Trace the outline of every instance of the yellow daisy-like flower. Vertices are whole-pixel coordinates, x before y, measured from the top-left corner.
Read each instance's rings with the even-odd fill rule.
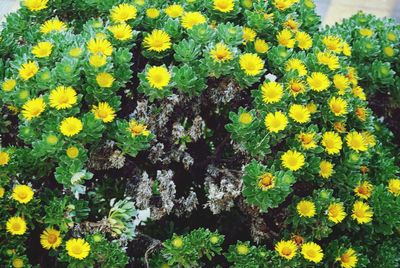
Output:
[[[97,84],[102,88],[108,88],[112,87],[113,83],[115,80],[115,79],[110,73],[104,72],[100,72],[102,73],[97,74],[96,79]]]
[[[151,19],[155,19],[155,18],[159,17],[160,13],[160,11],[156,8],[148,8],[146,11],[146,16]]]
[[[304,258],[309,261],[316,263],[320,263],[324,256],[324,255],[322,250],[320,246],[317,244],[313,242],[308,242],[304,244],[303,244],[301,248],[301,252]]]
[[[300,59],[292,58],[287,61],[285,66],[285,70],[289,72],[290,71],[297,71],[299,76],[304,76],[307,74],[307,70],[306,66]]]
[[[68,54],[70,54],[68,55],[75,58],[79,58],[83,51],[82,48],[78,47],[74,47],[70,49]]]
[[[246,125],[250,124],[253,120],[253,116],[249,113],[248,112],[244,112],[240,114],[239,118],[239,122],[242,124]]]
[[[23,3],[23,5],[29,9],[31,11],[39,11],[47,8],[47,6],[48,0],[24,0]]]
[[[145,136],[149,136],[150,132],[151,131],[147,130],[147,126],[143,124],[138,123],[136,120],[132,120],[129,122],[129,126],[127,130],[130,132],[132,137],[135,137],[141,135]]]
[[[258,186],[262,191],[266,191],[274,187],[275,185],[275,178],[272,173],[266,172],[259,177]]]
[[[39,117],[42,112],[44,111],[46,106],[44,102],[43,98],[39,97],[40,98],[35,98],[28,101],[22,106],[22,114],[25,119],[29,121],[33,119],[34,118]]]
[[[340,266],[343,268],[355,268],[357,265],[358,260],[357,253],[351,248],[350,248],[345,252],[340,256],[341,257],[336,258],[336,261],[340,262]]]
[[[300,25],[298,22],[291,18],[287,20],[283,23],[284,27],[288,28],[293,31],[296,32],[298,29]]]
[[[283,241],[279,241],[275,246],[275,250],[279,255],[280,256],[288,260],[291,260],[297,253],[297,246],[295,242],[291,240],[286,241],[282,240]]]
[[[135,19],[137,15],[137,10],[135,6],[130,4],[124,3],[123,3],[111,9],[110,13],[111,19],[113,22],[122,23],[132,19]]]
[[[20,77],[24,80],[28,80],[34,76],[39,70],[39,68],[36,62],[30,61],[29,61],[25,63],[21,65],[21,66],[19,69],[19,73]]]
[[[325,148],[325,152],[326,150],[328,154],[339,154],[341,149],[342,149],[342,142],[341,138],[336,132],[328,131],[323,134],[321,143]]]
[[[373,189],[373,185],[367,181],[365,181],[363,182],[358,184],[354,189],[354,193],[359,197],[366,200],[371,196]]]
[[[170,37],[165,31],[156,29],[144,38],[143,45],[147,50],[152,51],[161,52],[171,48],[171,41]]]
[[[27,228],[25,220],[21,217],[17,216],[14,216],[7,220],[6,225],[6,231],[13,235],[22,235],[26,233]]]
[[[182,248],[182,247],[184,244],[184,242],[182,238],[180,237],[175,237],[171,242],[172,245],[176,248]]]
[[[317,105],[313,102],[311,102],[307,104],[306,107],[309,111],[311,114],[316,113],[318,109]]]
[[[10,159],[10,157],[9,153],[8,153],[4,151],[0,151],[0,166],[4,166],[8,164]]]
[[[335,74],[333,78],[333,83],[336,89],[338,89],[339,96],[345,94],[345,90],[349,88],[350,88],[350,81],[346,76],[339,74]]]
[[[392,194],[397,197],[400,196],[400,179],[393,178],[388,181],[388,191]]]
[[[245,244],[240,244],[236,246],[236,250],[239,255],[247,255],[249,252],[249,247]]]
[[[363,224],[368,223],[372,221],[373,213],[370,206],[368,204],[361,201],[356,201],[353,206],[352,215],[351,214],[352,219],[356,220],[358,224]]]
[[[339,68],[340,66],[339,62],[339,58],[335,55],[329,52],[318,52],[317,57],[318,64],[319,63],[328,66],[329,69],[331,70],[335,70]]]
[[[361,133],[363,135],[364,139],[365,143],[366,141],[367,146],[374,147],[376,145],[376,141],[375,136],[370,133],[371,132],[365,131]]]
[[[388,46],[386,47],[384,47],[383,50],[384,54],[388,57],[393,57],[395,53],[394,49],[392,47]]]
[[[221,43],[217,43],[214,48],[210,50],[210,54],[214,61],[217,62],[225,62],[230,60],[233,58],[232,53],[228,47],[223,43],[219,42]]]
[[[40,32],[44,34],[46,34],[55,31],[55,32],[59,32],[63,31],[67,28],[65,23],[56,18],[52,19],[51,19],[43,23],[40,28]]]
[[[102,120],[105,123],[111,122],[114,120],[115,116],[115,112],[113,108],[106,102],[100,102],[97,106],[93,105],[92,111],[95,116],[95,118]]]
[[[343,52],[342,50],[343,55],[350,57],[352,54],[352,50],[349,44],[345,42],[344,41],[342,45],[343,47]]]
[[[331,83],[329,80],[328,76],[320,72],[314,72],[309,76],[307,78],[307,82],[311,89],[315,91],[320,92],[325,90],[329,87]]]
[[[201,24],[206,23],[206,17],[199,12],[186,12],[181,18],[181,22],[182,26],[186,29],[192,29],[193,27],[193,26]]]
[[[316,212],[315,204],[311,201],[306,200],[302,200],[297,204],[296,209],[301,218],[302,217],[310,218],[314,216]]]
[[[127,24],[123,23],[120,24],[111,26],[108,27],[108,30],[112,32],[114,37],[115,38],[119,40],[124,41],[128,40],[132,38],[132,34],[133,32],[131,26]]]
[[[360,99],[365,101],[366,99],[366,94],[364,92],[363,88],[359,87],[361,86],[357,86],[352,89],[352,94]]]
[[[305,50],[307,50],[311,48],[313,43],[311,36],[308,33],[304,32],[299,32],[301,31],[297,32],[295,36],[295,40],[297,41],[297,45],[300,49]]]
[[[3,198],[5,193],[5,191],[4,187],[0,187],[0,198]]]
[[[244,27],[243,30],[243,36],[242,34],[243,42],[245,42],[243,43],[250,42],[254,41],[256,37],[256,33],[253,29],[246,27]]]
[[[322,41],[326,48],[330,51],[336,53],[341,53],[342,51],[342,41],[339,37],[330,35],[328,36],[324,36],[323,40]]]
[[[270,82],[265,82],[261,85],[261,89],[262,97],[263,101],[268,104],[273,103],[279,102],[282,98],[283,94],[283,88],[281,84],[273,81],[268,81]]]
[[[57,248],[61,245],[62,241],[62,239],[60,235],[60,231],[57,230],[52,228],[46,228],[40,236],[40,242],[43,248],[48,250]]]
[[[329,105],[330,109],[335,116],[340,116],[344,115],[348,113],[347,107],[348,107],[347,101],[339,97],[332,97],[329,101]]]
[[[284,46],[288,48],[293,48],[295,44],[296,40],[293,37],[293,35],[291,31],[287,29],[283,29],[283,30],[279,32],[276,36],[279,45]]]
[[[2,84],[2,90],[6,92],[8,92],[14,89],[17,83],[15,79],[9,79],[5,80]]]
[[[171,78],[171,76],[168,70],[165,66],[152,66],[147,70],[146,79],[150,85],[152,87],[160,90],[168,86]]]
[[[60,132],[64,135],[68,137],[70,137],[74,136],[80,132],[83,128],[83,125],[81,120],[77,118],[73,117],[69,117],[61,121],[60,126]]]
[[[239,60],[240,68],[244,71],[246,75],[251,76],[255,76],[259,74],[263,71],[264,66],[264,62],[257,54],[249,53],[245,53],[240,56]]]
[[[94,54],[99,54],[107,56],[109,56],[112,54],[113,50],[113,48],[111,44],[108,40],[101,38],[91,38],[87,44],[87,47],[90,52]]]
[[[354,86],[356,86],[358,83],[358,78],[359,80],[357,70],[353,67],[347,67],[347,72],[346,76],[350,81],[353,85]]]
[[[367,112],[366,108],[362,107],[358,107],[355,109],[355,113],[358,119],[363,122],[366,120],[367,116]]]
[[[26,185],[18,185],[14,187],[12,195],[12,198],[16,201],[22,204],[25,204],[29,202],[33,199],[34,192],[33,192],[32,188]]]
[[[89,64],[94,67],[97,68],[99,68],[103,66],[107,63],[107,57],[103,55],[99,54],[94,54],[89,57]]]
[[[264,54],[269,50],[269,46],[265,40],[257,38],[254,43],[254,48],[256,52],[260,54]]]
[[[293,0],[274,0],[273,3],[273,4],[278,10],[283,11],[289,8],[294,5],[294,4],[299,1]]]
[[[294,97],[305,92],[306,91],[306,87],[304,82],[298,79],[293,79],[291,80],[290,80],[287,86],[287,88],[289,91]]]
[[[368,148],[368,146],[362,134],[355,131],[351,131],[353,132],[348,133],[346,137],[346,142],[348,147],[358,152],[361,151],[366,151]]]
[[[46,42],[40,42],[35,46],[32,49],[32,54],[33,54],[38,58],[43,58],[47,57],[51,54],[53,46],[53,44],[49,42],[45,41]]]
[[[314,138],[315,138],[315,133],[311,132],[301,132],[301,133],[297,135],[297,138],[300,142],[302,146],[305,150],[313,149],[317,147],[317,144]]]
[[[173,18],[177,18],[181,16],[184,12],[184,10],[182,6],[177,4],[172,4],[174,5],[169,5],[169,6],[165,8],[165,12],[169,17]]]
[[[331,162],[323,160],[320,163],[320,169],[319,174],[322,178],[327,179],[332,176],[333,172],[334,165]]]
[[[15,268],[23,268],[24,266],[24,260],[20,258],[16,257],[18,258],[13,259],[12,263],[12,267]]]
[[[386,36],[387,40],[393,42],[397,40],[397,38],[396,33],[395,33],[391,31],[392,32],[388,32]]]
[[[73,159],[77,158],[79,155],[79,149],[75,146],[71,146],[69,147],[68,147],[66,151],[66,156],[67,154],[68,158]]]
[[[344,207],[342,203],[334,203],[330,204],[327,211],[328,219],[333,222],[335,223],[339,223],[343,221],[347,214],[346,213]]]
[[[81,238],[71,238],[73,239],[69,239],[66,243],[66,248],[68,255],[76,259],[82,260],[86,258],[89,255],[91,248],[88,242]]]
[[[374,33],[371,29],[367,28],[361,28],[360,30],[359,28],[359,33],[363,36],[368,37],[370,37],[375,34]]]
[[[286,127],[288,123],[288,120],[285,114],[284,114],[280,111],[278,111],[274,113],[268,113],[265,118],[264,123],[269,132],[277,133],[284,130]]]
[[[290,150],[286,152],[281,156],[282,165],[292,171],[296,171],[300,169],[304,164],[305,162],[305,158],[303,154],[294,150]]]
[[[52,90],[50,93],[49,97],[50,107],[55,108],[58,110],[71,108],[77,101],[77,94],[75,90],[71,87],[59,86],[57,88]]]
[[[232,11],[234,8],[234,4],[235,4],[233,0],[214,0],[213,3],[213,9],[219,11],[223,13],[227,13]]]
[[[309,117],[311,116],[309,111],[305,106],[297,104],[292,104],[289,110],[289,117],[292,118],[295,122],[300,123],[305,123],[309,122],[311,118]]]

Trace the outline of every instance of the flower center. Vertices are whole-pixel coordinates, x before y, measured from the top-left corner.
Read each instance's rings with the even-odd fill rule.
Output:
[[[308,250],[307,255],[311,258],[315,258],[317,254],[315,250]]]
[[[284,247],[282,250],[282,254],[286,256],[289,256],[292,252],[292,250],[288,247]]]
[[[57,236],[54,234],[48,234],[47,240],[50,244],[54,244],[57,240]]]
[[[15,231],[20,231],[22,227],[21,227],[20,223],[17,222],[12,224],[12,229]]]
[[[79,246],[77,245],[73,247],[71,251],[75,254],[77,255],[82,254],[82,248]]]

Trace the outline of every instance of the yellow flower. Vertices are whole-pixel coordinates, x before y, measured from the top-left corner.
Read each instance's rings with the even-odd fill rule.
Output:
[[[184,242],[182,238],[180,237],[175,237],[171,242],[174,247],[177,248],[182,248],[182,247],[184,244]]]
[[[392,47],[388,46],[386,47],[384,47],[383,50],[384,54],[388,57],[393,57],[395,53],[394,49]]]
[[[32,188],[26,185],[18,185],[14,187],[12,195],[12,198],[18,202],[22,204],[25,204],[29,202],[33,199],[34,192],[33,192]]]
[[[269,46],[265,40],[257,38],[254,43],[254,47],[256,52],[260,54],[264,54],[269,50]]]
[[[346,137],[346,142],[349,148],[358,152],[361,151],[366,151],[368,148],[368,146],[362,134],[355,131],[351,131],[353,132],[348,133]]]
[[[57,248],[61,245],[62,239],[60,235],[60,231],[57,230],[52,228],[46,228],[40,236],[40,242],[43,248],[48,250]]]
[[[288,119],[287,118],[281,111],[278,111],[274,113],[268,113],[265,118],[264,123],[269,132],[277,133],[285,129],[288,123]]]
[[[218,42],[212,50],[210,50],[210,54],[214,61],[217,62],[223,62],[231,60],[233,58],[232,53],[228,47],[223,43],[220,42],[219,44]]]
[[[279,44],[279,45],[284,46],[288,48],[293,48],[295,44],[296,40],[294,39],[291,31],[287,29],[284,29],[276,35],[277,40]]]
[[[363,182],[358,184],[354,189],[354,193],[359,197],[366,200],[371,196],[373,189],[373,185],[367,181],[365,181]]]
[[[282,257],[288,260],[291,260],[296,255],[297,251],[297,245],[291,240],[286,241],[282,240],[283,241],[279,241],[275,246],[275,251]]]
[[[137,10],[135,6],[131,5],[132,4],[123,3],[111,9],[110,14],[112,22],[113,21],[119,23],[125,22],[132,19],[135,19],[137,15]]]
[[[351,214],[352,219],[356,220],[358,224],[362,224],[371,222],[372,221],[373,213],[370,206],[367,204],[361,201],[356,201],[353,206],[352,215]]]
[[[324,36],[323,40],[322,41],[326,48],[330,51],[336,53],[341,53],[342,51],[342,41],[339,37],[330,35],[328,36]]]
[[[306,150],[313,149],[317,147],[317,144],[315,140],[314,141],[315,136],[315,133],[309,132],[301,132],[297,137],[297,138],[301,143],[302,147]]]
[[[283,11],[289,8],[298,1],[294,0],[274,0],[273,3],[273,4],[278,10]]]
[[[247,255],[249,252],[249,247],[246,245],[244,244],[240,244],[236,246],[236,250],[239,255]]]
[[[393,32],[388,32],[386,36],[389,41],[393,42],[397,40],[397,37],[395,33]]]
[[[368,132],[369,131],[365,131],[361,133],[367,146],[374,147],[376,145],[376,141],[375,136]]]
[[[99,54],[94,54],[89,57],[89,64],[94,67],[97,68],[99,68],[103,66],[107,63],[107,57],[103,55]]]
[[[339,223],[343,221],[343,220],[346,216],[347,215],[344,209],[344,207],[342,203],[334,203],[330,204],[327,211],[328,217],[329,220],[335,223]]]
[[[43,58],[47,57],[51,54],[53,46],[53,44],[49,42],[39,42],[37,45],[32,48],[32,52],[35,56],[35,57],[39,58]]]
[[[283,95],[283,89],[282,85],[276,82],[272,81],[270,82],[265,82],[261,85],[261,89],[262,97],[263,101],[268,104],[273,103],[279,102],[281,99]]]
[[[375,33],[370,29],[366,28],[363,28],[359,29],[359,33],[363,36],[370,37]]]
[[[160,15],[160,11],[156,8],[148,8],[146,11],[146,16],[151,19],[155,19],[156,18]]]
[[[101,38],[91,38],[87,44],[87,47],[90,52],[94,54],[99,54],[107,56],[109,56],[112,54],[113,50],[113,48],[111,44],[108,40]]]
[[[159,30],[155,29],[148,35],[144,38],[143,45],[147,50],[152,51],[161,52],[171,48],[171,41],[170,37],[167,33],[162,30]]]
[[[315,204],[311,201],[306,200],[302,200],[297,204],[296,209],[300,217],[305,217],[310,218],[314,216],[316,211],[315,206]]]
[[[266,172],[259,177],[258,182],[258,186],[262,191],[266,191],[274,187],[275,185],[275,178],[272,173]]]
[[[297,71],[299,76],[305,76],[307,73],[307,69],[305,65],[300,59],[292,58],[287,61],[285,66],[285,70],[289,72],[290,71]]]
[[[283,23],[284,27],[288,28],[293,31],[297,31],[300,25],[298,22],[291,18],[287,20]]]
[[[302,81],[298,79],[291,79],[293,80],[289,81],[287,89],[288,89],[293,96],[297,96],[297,95],[305,92],[306,88],[305,83]]]
[[[27,228],[25,220],[22,217],[16,216],[9,218],[8,221],[6,223],[6,231],[13,235],[22,235],[26,233]]]
[[[334,166],[331,162],[323,160],[320,163],[320,169],[319,174],[322,178],[327,179],[332,176],[333,172],[333,168]]]
[[[39,68],[36,62],[30,61],[29,61],[25,63],[21,65],[21,66],[19,69],[19,73],[20,77],[24,80],[28,80],[34,76],[39,70]]]
[[[355,268],[357,265],[358,260],[357,253],[351,248],[350,248],[339,257],[335,259],[337,260],[335,261],[339,261],[342,268]]]
[[[331,83],[326,75],[320,72],[314,72],[309,76],[307,78],[307,82],[312,90],[319,92],[326,90],[330,85]]]
[[[107,28],[113,33],[114,38],[118,39],[119,40],[124,41],[128,40],[132,38],[132,34],[133,32],[131,26],[128,25],[128,24],[120,23],[122,24],[114,25]]]
[[[360,99],[365,101],[366,99],[366,94],[364,92],[363,88],[359,87],[361,86],[357,86],[352,89],[352,94]]]
[[[89,255],[91,247],[90,246],[84,239],[80,238],[71,238],[73,239],[69,239],[66,243],[66,248],[68,255],[72,257],[80,260],[84,259]]]
[[[342,95],[346,92],[344,91],[350,87],[350,81],[346,76],[339,74],[335,74],[333,78],[333,83],[336,89],[338,89],[339,96],[340,95]]]
[[[100,102],[97,106],[93,105],[92,111],[95,116],[95,118],[102,120],[105,123],[111,122],[114,120],[115,116],[115,112],[113,108],[106,102]]]
[[[263,71],[264,66],[264,62],[257,54],[249,53],[245,53],[240,56],[239,60],[240,68],[244,71],[246,75],[251,76],[255,76],[259,74]]]
[[[83,125],[80,119],[73,117],[69,117],[61,121],[60,128],[60,130],[62,134],[66,136],[71,137],[77,134],[83,129]]]
[[[335,70],[339,68],[340,66],[339,62],[339,58],[335,55],[329,52],[318,52],[317,57],[318,63],[328,66],[329,69],[331,70]]]
[[[171,77],[171,76],[167,68],[163,66],[152,66],[147,70],[146,79],[150,85],[152,87],[160,90],[164,88],[169,84]]]
[[[219,11],[223,13],[227,13],[232,11],[234,8],[234,1],[232,0],[214,0],[213,3],[213,9]]]
[[[344,115],[348,113],[347,108],[348,106],[347,101],[339,97],[332,97],[329,101],[329,105],[330,109],[333,113],[336,116],[340,116]]]
[[[355,87],[358,83],[358,77],[357,70],[353,67],[347,67],[347,72],[346,76]]]
[[[52,90],[50,93],[49,97],[50,107],[55,108],[58,110],[63,109],[68,109],[72,107],[77,101],[77,94],[75,90],[71,87],[59,86],[57,88]]]
[[[14,79],[9,79],[5,80],[2,84],[2,89],[3,91],[8,92],[14,89],[16,85],[16,80]]]
[[[307,50],[311,48],[313,43],[312,40],[311,36],[305,32],[300,32],[300,31],[296,33],[295,40],[297,41],[297,45],[300,49],[305,50]]]
[[[66,155],[71,159],[74,159],[78,157],[79,155],[79,149],[75,146],[72,146],[68,147],[66,151]]]
[[[96,77],[97,84],[102,88],[108,88],[112,87],[113,83],[115,80],[115,79],[111,74],[104,72],[100,72]]]
[[[343,52],[342,50],[343,55],[348,56],[348,57],[352,55],[352,50],[349,44],[345,42],[344,41],[342,45],[343,47]]]
[[[76,58],[80,57],[81,53],[82,55],[83,50],[79,47],[75,47],[70,49],[68,55],[69,53],[69,56]]]
[[[293,119],[295,122],[300,123],[306,123],[310,121],[310,113],[308,109],[305,106],[297,104],[292,104],[289,110],[289,117]]]
[[[246,27],[244,27],[243,30],[243,37],[242,35],[243,41],[244,43],[249,42],[251,42],[255,40],[256,36],[256,32],[250,28]]]
[[[327,153],[330,154],[338,154],[342,148],[342,142],[341,138],[337,133],[330,131],[324,133],[322,139],[321,144],[325,147],[325,151],[329,152]]]
[[[40,98],[35,98],[28,101],[22,106],[22,114],[25,119],[29,121],[33,119],[34,118],[39,117],[42,112],[44,111],[46,106],[44,102],[43,98],[39,97]]]
[[[320,246],[317,244],[313,242],[308,242],[304,244],[303,244],[301,248],[301,252],[304,258],[309,261],[316,263],[318,263],[322,261],[324,255]]]
[[[390,193],[397,197],[400,196],[400,179],[397,179],[393,178],[395,179],[390,179],[388,183],[388,189]]]
[[[244,112],[240,114],[239,118],[239,122],[242,124],[246,125],[250,124],[253,120],[253,116],[249,113],[248,112]]]
[[[132,137],[135,137],[141,135],[145,136],[149,136],[150,132],[151,131],[147,130],[147,126],[143,124],[138,123],[136,120],[132,120],[129,122],[129,126],[127,130],[130,132]]]
[[[31,11],[39,11],[47,8],[47,6],[48,0],[24,0],[23,3],[23,5],[29,9]]]
[[[58,19],[56,18],[54,18],[43,23],[40,28],[40,32],[44,34],[46,34],[54,31],[59,32],[60,32],[66,29],[66,24]]]
[[[0,187],[0,198],[3,198],[5,193],[5,191],[4,187]]]
[[[294,150],[290,150],[286,152],[281,156],[282,165],[292,171],[296,171],[300,169],[304,164],[305,162],[305,158],[303,154]]]
[[[23,268],[24,266],[24,260],[20,258],[15,258],[14,260],[13,258],[12,264],[13,268]]]
[[[165,8],[165,12],[169,17],[173,18],[177,18],[181,16],[183,14],[184,10],[182,6],[177,4],[172,4],[174,5],[169,5],[169,6]]]
[[[367,116],[367,112],[366,108],[362,107],[358,107],[355,109],[355,113],[358,119],[363,122],[366,120]]]
[[[192,29],[193,26],[201,24],[206,23],[206,18],[199,12],[186,12],[181,18],[181,22],[182,26],[186,29]]]

